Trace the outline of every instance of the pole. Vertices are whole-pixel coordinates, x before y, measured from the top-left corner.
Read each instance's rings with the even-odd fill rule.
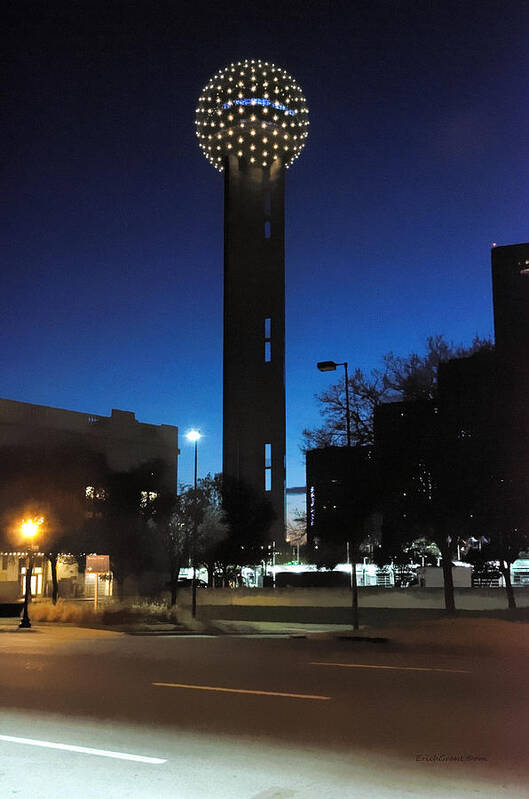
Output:
[[[347,442],[347,446],[350,447],[351,445],[350,413],[349,396],[348,371],[348,363],[344,361],[345,381],[345,387],[346,409],[346,422]]]
[[[192,554],[192,566],[193,570],[192,585],[192,617],[196,618],[196,549],[197,527],[198,500],[197,495],[197,457],[198,453],[197,446],[198,442],[195,438],[194,461],[194,518],[193,523]]]
[[[19,628],[31,628],[31,624],[28,613],[28,605],[31,595],[31,582],[33,563],[33,552],[32,550],[28,552],[28,564],[26,569],[25,582],[25,595],[22,620],[19,625]]]
[[[352,541],[348,546],[348,558],[351,562],[351,578],[352,600],[352,616],[353,628],[355,631],[359,630],[358,595],[358,591],[356,569],[356,560],[354,544]],[[347,447],[351,447],[350,409],[349,396],[348,369],[348,362],[344,362],[345,382],[346,414]]]
[[[351,568],[352,570],[351,575],[352,597],[352,616],[353,628],[355,631],[359,630],[358,598],[358,592],[356,572],[356,559],[353,546],[351,546]]]

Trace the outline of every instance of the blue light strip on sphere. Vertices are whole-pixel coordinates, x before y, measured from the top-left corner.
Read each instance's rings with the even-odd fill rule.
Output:
[[[265,98],[245,98],[231,101],[223,104],[221,108],[227,109],[233,105],[237,105],[244,106],[253,105],[270,106],[278,110],[286,111],[287,114],[294,115],[295,111],[285,108],[287,107],[279,103],[275,103]]]

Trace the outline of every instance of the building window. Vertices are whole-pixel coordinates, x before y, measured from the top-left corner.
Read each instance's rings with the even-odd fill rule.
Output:
[[[264,231],[265,239],[270,239],[271,235],[271,222],[267,219],[264,224]]]
[[[265,491],[269,492],[272,488],[272,460],[271,443],[265,443],[264,448],[264,475]]]
[[[99,501],[105,501],[107,498],[107,492],[104,488],[91,486],[85,486],[85,496],[86,500],[90,502]]]
[[[146,508],[152,504],[158,497],[158,493],[153,491],[141,491],[140,500],[140,505],[142,508]]]
[[[271,318],[267,317],[264,321],[264,356],[265,362],[270,362],[272,353],[271,352]]]
[[[6,571],[8,567],[8,557],[7,555],[3,555],[2,558],[2,570]]]

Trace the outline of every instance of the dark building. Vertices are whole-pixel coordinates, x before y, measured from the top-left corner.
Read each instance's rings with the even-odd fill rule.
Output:
[[[53,552],[55,546],[66,546],[66,551],[80,552],[77,546],[96,545],[92,535],[107,506],[109,480],[138,469],[138,502],[146,508],[160,492],[177,490],[178,428],[168,425],[151,425],[138,422],[133,412],[114,410],[109,417],[2,399],[0,403],[0,544],[4,547],[0,559],[0,598],[13,601],[24,592],[26,561],[20,550],[28,545],[21,538],[21,521],[37,511],[45,520],[44,535],[38,543]],[[57,565],[61,596],[76,596],[94,590],[95,575],[80,575],[75,557],[59,556]],[[39,596],[51,589],[50,566],[42,552],[36,559],[32,580],[32,593]],[[102,582],[102,593],[112,594],[111,582]]]
[[[387,539],[412,522],[419,503],[432,501],[434,489],[433,465],[436,459],[440,432],[440,417],[438,404],[432,400],[422,400],[385,403],[376,408],[374,419],[375,456],[378,492],[380,507],[384,512],[384,534]]]
[[[372,501],[373,469],[372,448],[364,446],[342,447],[330,446],[307,451],[306,457],[307,497],[307,542],[311,553],[322,544],[343,544],[357,537],[358,527],[363,527],[369,514],[373,510]]]
[[[386,403],[378,407],[375,414],[375,445],[380,493],[384,503],[386,536],[397,533],[418,523],[427,521],[433,524],[438,516],[456,520],[457,525],[470,527],[481,501],[481,496],[497,467],[495,459],[498,433],[496,410],[496,362],[494,350],[485,350],[468,357],[449,360],[439,366],[436,399]]]
[[[165,465],[161,490],[176,491],[177,483],[178,441],[178,428],[171,425],[151,425],[137,421],[133,412],[113,409],[110,417],[9,400],[0,398],[0,449],[14,451],[18,450],[33,451],[42,455],[60,450],[83,451],[103,456],[109,470],[113,472],[126,472],[147,462],[157,460],[163,461]]]
[[[438,374],[437,408],[442,412],[443,431],[448,440],[478,441],[484,457],[489,448],[496,445],[499,430],[496,411],[498,394],[497,367],[497,353],[492,349],[485,349],[468,357],[453,359],[440,364]]]
[[[527,471],[529,444],[529,415],[526,410],[529,394],[529,361],[527,350],[529,339],[529,244],[508,245],[491,249],[495,338],[497,361],[497,378],[499,389],[498,418],[503,431],[503,453],[507,469],[513,473]]]
[[[383,535],[386,552],[398,552],[402,540],[424,530],[446,527],[464,538],[511,530],[523,532],[529,530],[529,418],[526,407],[529,390],[529,360],[525,354],[529,336],[529,244],[492,248],[492,265],[495,335],[495,347],[483,349],[468,357],[453,359],[439,365],[435,398],[385,403],[376,408],[374,420],[374,468],[376,491],[384,514]],[[322,518],[322,511],[338,503],[336,495],[357,492],[358,471],[340,466],[339,448],[329,448],[328,455],[318,449],[307,456],[307,487],[316,493],[308,500],[308,517],[315,522]]]
[[[505,246],[493,247],[491,251],[495,341],[496,349],[501,370],[508,378],[509,387],[515,389],[517,400],[521,402],[527,397],[529,382],[529,359],[526,354],[529,340],[529,243]]]
[[[496,370],[498,389],[497,416],[501,436],[497,439],[506,496],[505,500],[506,506],[514,515],[516,525],[525,529],[529,523],[529,416],[527,412],[527,405],[529,394],[529,360],[527,356],[527,346],[529,339],[529,243],[492,248],[491,252],[494,310],[494,319],[497,365]]]
[[[285,495],[285,330],[284,203],[285,170],[299,154],[307,135],[308,113],[305,100],[298,85],[284,70],[261,60],[246,60],[229,66],[217,73],[205,87],[199,101],[196,120],[199,143],[208,160],[225,175],[223,430],[223,472],[225,479],[233,479],[249,486],[259,495],[265,494],[271,501],[277,518],[270,536],[278,541],[284,539]]]
[[[151,425],[138,422],[133,412],[114,410],[109,417],[2,399],[0,403],[0,512],[2,525],[15,512],[21,511],[28,502],[50,500],[52,494],[64,513],[71,518],[92,516],[103,494],[101,487],[108,474],[128,472],[150,463],[157,464],[156,475],[150,485],[145,485],[145,492],[177,491],[178,428],[168,425]]]

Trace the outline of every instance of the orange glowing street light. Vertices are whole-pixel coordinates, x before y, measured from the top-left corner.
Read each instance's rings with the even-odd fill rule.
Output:
[[[35,544],[30,544],[28,552],[28,561],[25,578],[25,593],[23,615],[19,627],[22,628],[30,628],[31,624],[28,613],[28,605],[31,594],[31,580],[33,565]],[[44,522],[44,517],[29,519],[23,519],[20,525],[20,529],[23,537],[29,542],[33,541],[39,532]]]
[[[20,525],[22,534],[26,539],[34,539],[38,532],[44,520],[41,516],[40,518],[36,519],[23,520]]]

